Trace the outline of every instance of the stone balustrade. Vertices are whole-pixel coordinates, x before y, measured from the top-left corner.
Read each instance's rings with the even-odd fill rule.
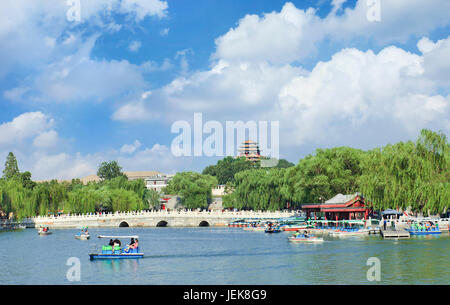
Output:
[[[35,225],[33,226],[46,225],[53,227],[75,227],[80,226],[101,227],[116,227],[120,226],[143,227],[170,226],[211,226],[225,226],[230,222],[237,219],[273,219],[289,217],[294,215],[294,211],[278,211],[274,212],[266,211],[227,211],[215,210],[211,211],[187,210],[144,210],[138,211],[107,213],[66,214],[55,216],[38,216],[29,218],[24,221]]]

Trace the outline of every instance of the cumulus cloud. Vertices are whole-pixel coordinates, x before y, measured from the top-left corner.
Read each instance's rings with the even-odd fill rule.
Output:
[[[15,117],[12,121],[3,123],[0,126],[0,147],[4,147],[15,144],[38,135],[43,132],[50,128],[54,125],[54,120],[50,117],[46,115],[41,112],[27,112]]]
[[[213,55],[214,59],[258,61],[264,60],[274,63],[290,63],[294,61],[300,61],[315,55],[319,46],[328,47],[330,42],[342,46],[346,43],[357,40],[362,41],[371,41],[379,45],[394,42],[406,42],[410,37],[418,38],[429,33],[436,28],[450,24],[450,18],[447,13],[450,9],[450,2],[443,0],[436,0],[432,5],[422,0],[409,0],[381,1],[380,11],[381,21],[377,22],[371,21],[367,14],[371,9],[366,0],[358,0],[354,8],[346,8],[342,14],[337,14],[344,1],[333,1],[334,9],[324,18],[319,17],[315,9],[311,8],[305,10],[299,9],[289,2],[284,5],[280,12],[265,13],[261,16],[255,15],[247,15],[241,19],[236,27],[231,29],[225,34],[216,39],[216,51]]]
[[[66,36],[72,31],[76,31],[76,35],[68,36],[73,38],[81,33],[76,27],[81,23],[96,29],[116,31],[122,27],[111,16],[112,11],[128,15],[126,21],[129,25],[131,20],[137,23],[141,22],[146,17],[164,18],[168,13],[168,2],[158,0],[80,0],[80,22],[72,22],[66,17],[70,8],[65,1],[57,0],[36,1],[32,0],[5,0],[0,2],[0,43],[2,47],[0,51],[0,78],[13,71],[17,72],[18,68],[30,70],[39,70],[40,64],[46,64],[55,60],[57,61],[76,50],[77,43],[69,44]]]
[[[142,66],[132,64],[125,60],[95,60],[91,59],[90,54],[98,36],[94,36],[81,43],[78,50],[74,53],[58,60],[43,66],[38,74],[29,78],[29,84],[11,89],[5,92],[4,96],[9,99],[16,100],[26,99],[41,102],[59,102],[102,101],[114,97],[118,97],[134,90],[140,90],[148,85],[144,79],[142,73],[147,69],[146,65]]]
[[[154,99],[163,103],[167,119],[177,120],[193,118],[193,112],[201,112],[206,120],[280,121],[281,146],[299,146],[312,144],[316,146],[339,145],[372,142],[372,146],[384,144],[383,135],[396,135],[396,140],[415,137],[422,127],[449,132],[449,97],[441,92],[442,88],[448,90],[448,73],[443,62],[441,69],[436,63],[449,55],[444,52],[450,37],[439,42],[434,42],[422,39],[418,47],[425,53],[415,54],[398,47],[389,46],[376,53],[371,50],[363,51],[353,48],[344,49],[334,54],[329,61],[317,63],[310,71],[288,64],[273,64],[266,62],[220,60],[207,71],[200,71],[179,77],[166,86],[153,92]],[[150,105],[146,102],[139,105],[145,109],[150,109]]]
[[[150,147],[145,147],[137,140],[132,144],[125,144],[119,149],[107,149],[91,153],[71,152],[69,147],[58,145],[65,138],[60,138],[56,129],[53,118],[41,112],[31,112],[21,114],[10,121],[0,124],[0,159],[6,160],[7,154],[11,151],[16,155],[20,171],[31,171],[34,180],[65,179],[79,178],[96,173],[100,162],[111,160],[118,160],[124,171],[156,170],[161,172],[174,173],[177,169],[189,166],[191,160],[187,158],[177,158],[171,153],[170,148],[164,145],[156,144]]]
[[[40,133],[33,141],[33,146],[37,147],[38,148],[50,148],[56,146],[58,142],[58,133],[54,130],[51,130]]]
[[[427,127],[448,130],[450,107],[448,97],[437,94],[434,83],[427,78],[425,57],[410,53],[396,47],[388,47],[376,54],[370,50],[365,52],[355,49],[345,49],[334,55],[330,61],[317,64],[308,76],[294,77],[280,92],[277,106],[282,116],[291,122],[289,135],[295,144],[303,144],[307,142],[326,143],[329,138],[344,138],[354,129],[377,129],[380,133],[385,128],[384,123],[389,122],[389,126],[406,129],[413,136],[422,128]]]
[[[132,144],[126,144],[121,147],[120,152],[120,153],[125,154],[131,154],[135,152],[141,145],[141,144],[138,140],[134,140],[136,141]]]

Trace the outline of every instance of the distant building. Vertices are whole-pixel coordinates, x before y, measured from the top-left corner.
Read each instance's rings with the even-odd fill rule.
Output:
[[[239,152],[239,157],[245,157],[248,161],[255,162],[259,161],[261,159],[260,150],[258,145],[257,142],[256,142],[249,140],[248,141],[244,141],[240,147]]]
[[[318,212],[325,217],[325,220],[343,220],[362,219],[366,219],[372,213],[372,209],[368,205],[366,201],[362,195],[358,193],[347,195],[339,194],[328,200],[323,203],[303,204],[301,208],[303,212],[305,212],[309,219],[313,213],[315,218]]]
[[[144,179],[147,189],[152,189],[158,192],[161,192],[162,188],[166,187],[168,182],[174,175],[163,174],[157,171],[127,171],[123,172],[130,180]],[[96,175],[90,175],[79,179],[84,183],[82,184],[86,184],[90,182],[98,182],[102,180]]]
[[[212,192],[212,196],[221,196],[225,195],[225,185],[218,185],[214,187],[213,186]]]
[[[172,179],[174,175],[168,175],[159,173],[159,174],[151,176],[144,178],[144,180],[148,189],[152,189],[160,193],[162,189],[167,186],[168,182]]]

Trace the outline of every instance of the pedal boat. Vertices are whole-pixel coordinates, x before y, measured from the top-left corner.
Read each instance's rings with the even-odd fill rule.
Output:
[[[101,253],[89,253],[90,260],[109,259],[134,259],[143,258],[144,254],[139,246],[135,249],[129,249],[128,253],[124,251],[126,247],[122,247],[116,246],[113,250],[112,246],[102,246]],[[138,239],[138,236],[98,236],[98,238],[109,238],[114,239],[129,238],[133,238]]]
[[[40,228],[37,233],[38,233],[38,235],[44,236],[52,234],[52,232],[48,231],[48,227],[46,231],[45,231],[41,228]]]
[[[76,238],[74,239],[85,240],[90,239],[90,235],[88,234],[83,234],[79,233],[74,236]]]

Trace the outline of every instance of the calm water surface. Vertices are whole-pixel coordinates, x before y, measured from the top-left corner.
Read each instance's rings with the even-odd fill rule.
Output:
[[[239,228],[120,228],[114,229],[90,229],[91,240],[84,241],[74,239],[77,229],[52,230],[54,234],[40,237],[35,229],[0,233],[0,260],[3,268],[0,274],[0,284],[186,284],[276,284],[375,284],[368,281],[366,274],[370,267],[366,265],[368,257],[378,257],[381,263],[381,284],[450,284],[450,235],[416,237],[406,240],[384,240],[379,236],[335,238],[327,238],[322,244],[293,244],[288,242],[289,233],[267,234],[263,232],[245,231]],[[90,261],[88,254],[97,246],[105,244],[110,240],[98,239],[96,235],[128,235],[139,234],[140,244],[146,254],[144,259]],[[70,257],[78,257],[81,262],[81,282],[69,282],[65,275],[70,267],[65,264]]]

